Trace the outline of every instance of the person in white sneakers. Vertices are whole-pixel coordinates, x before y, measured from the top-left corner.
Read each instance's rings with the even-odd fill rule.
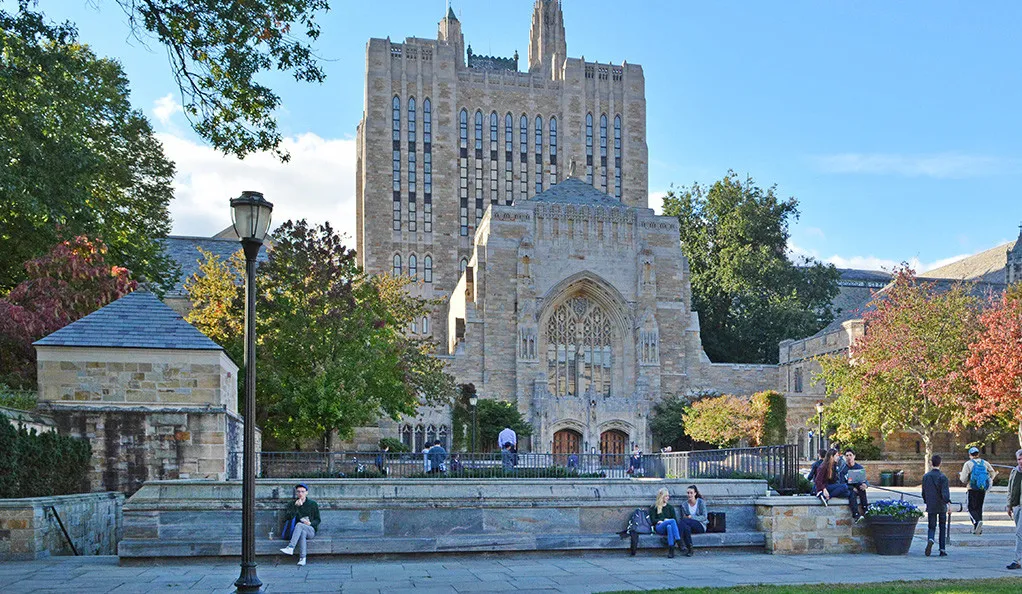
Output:
[[[296,501],[289,503],[285,511],[285,522],[295,519],[297,520],[288,546],[280,549],[282,553],[292,556],[297,548],[299,558],[298,565],[302,566],[306,565],[306,541],[314,537],[321,521],[318,505],[315,501],[307,498],[308,488],[305,484],[299,483],[295,488]]]
[[[959,475],[960,481],[967,486],[967,498],[968,510],[973,526],[973,534],[982,534],[983,508],[986,493],[992,485],[997,473],[990,463],[980,458],[980,450],[972,446],[968,451],[970,459],[965,462]]]

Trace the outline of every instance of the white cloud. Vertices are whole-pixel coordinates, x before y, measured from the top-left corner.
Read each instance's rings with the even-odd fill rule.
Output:
[[[182,113],[182,107],[177,101],[171,92],[155,101],[151,110],[153,115],[160,124],[165,128],[173,128],[172,119],[175,114]]]
[[[926,263],[915,257],[899,260],[878,257],[873,255],[860,255],[844,256],[836,254],[824,258],[815,250],[804,248],[789,240],[788,247],[790,254],[795,257],[804,256],[835,265],[839,268],[847,268],[883,271],[891,271],[901,266],[903,262],[907,262],[910,267],[920,274],[965,258],[972,254],[962,254]]]
[[[811,157],[819,169],[827,173],[852,174],[897,175],[909,177],[962,178],[991,175],[1019,173],[1022,169],[1022,161],[993,156],[973,155],[950,152],[925,155],[914,155],[875,153],[846,153]]]
[[[667,191],[655,191],[650,193],[648,199],[648,206],[654,210],[655,214],[660,215],[662,214],[663,202],[663,198],[667,195]]]
[[[229,199],[238,195],[244,190],[261,191],[274,206],[274,226],[286,220],[305,218],[312,223],[330,222],[336,230],[346,235],[354,248],[355,214],[355,141],[350,139],[324,139],[311,132],[284,139],[282,147],[292,155],[289,163],[282,163],[270,153],[255,153],[242,160],[224,155],[212,148],[172,134],[158,134],[168,157],[176,163],[177,170],[174,182],[175,197],[170,205],[174,235],[210,236],[231,225]]]

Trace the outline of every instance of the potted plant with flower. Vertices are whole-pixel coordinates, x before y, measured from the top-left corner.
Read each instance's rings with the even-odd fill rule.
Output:
[[[907,554],[911,545],[917,524],[923,513],[916,505],[903,500],[895,500],[889,499],[875,501],[867,507],[865,514],[878,555],[902,555]]]

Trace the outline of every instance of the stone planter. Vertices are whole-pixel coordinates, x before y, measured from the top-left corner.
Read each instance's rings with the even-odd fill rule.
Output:
[[[869,516],[867,520],[878,555],[906,555],[910,548],[919,518],[903,519],[897,519],[892,516]]]

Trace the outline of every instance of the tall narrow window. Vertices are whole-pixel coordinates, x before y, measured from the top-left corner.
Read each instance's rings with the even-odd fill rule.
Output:
[[[401,105],[399,97],[395,96],[392,101],[392,175],[393,209],[392,226],[393,230],[400,231],[402,222],[401,193],[401,153],[400,149],[401,139]]]
[[[464,274],[467,268],[467,262],[468,264],[467,258],[463,257],[460,261],[460,271],[463,275]]]
[[[622,136],[621,127],[621,119],[620,115],[616,115],[614,121],[614,143],[615,195],[619,200],[622,196],[621,163],[621,140]]]
[[[433,283],[433,266],[432,259],[430,255],[426,255],[423,260],[423,264],[424,282],[429,283]]]
[[[408,157],[407,161],[408,165],[407,173],[408,177],[408,207],[407,216],[408,230],[414,232],[417,230],[416,223],[416,204],[417,182],[416,170],[417,164],[416,144],[417,142],[416,119],[416,102],[414,97],[410,97],[408,101],[408,119],[407,123]]]
[[[586,166],[586,182],[592,186],[593,181],[593,117],[591,113],[587,113],[585,123]]]
[[[519,146],[520,171],[519,198],[525,200],[528,196],[528,126],[528,117],[523,114],[520,118],[519,127],[520,131]]]
[[[400,254],[395,254],[393,257],[393,276],[400,276],[402,272],[402,260]]]
[[[427,316],[423,316],[421,321],[422,323],[422,333],[427,335],[431,333],[430,330],[430,318]]]
[[[460,113],[460,141],[459,164],[459,188],[460,210],[460,236],[468,236],[468,174],[467,157],[468,135],[468,117],[467,110],[462,109]]]
[[[513,116],[508,112],[505,117],[505,173],[504,171],[505,186],[504,190],[505,204],[510,205],[513,201],[513,165],[512,161],[513,143]]]
[[[408,273],[412,280],[417,280],[417,258],[414,253],[409,256],[408,263]]]
[[[498,148],[498,117],[495,111],[490,114],[490,141],[489,145],[490,155],[490,199],[492,205],[498,202],[497,158]]]
[[[475,113],[475,135],[474,139],[475,147],[475,181],[474,186],[476,219],[481,219],[484,206],[484,187],[483,170],[484,166],[483,143],[483,115],[480,110]]]
[[[423,137],[424,157],[423,162],[424,184],[424,192],[423,197],[424,207],[423,212],[424,232],[428,233],[432,233],[432,185],[431,140],[431,103],[429,97],[423,100]]]
[[[541,116],[536,116],[535,121],[535,169],[536,173],[535,182],[535,189],[537,194],[543,192],[543,162],[542,158],[543,148],[543,125]]]
[[[557,183],[557,121],[555,117],[551,117],[549,125],[549,142],[550,164],[550,184],[551,186]]]
[[[586,296],[577,295],[554,309],[547,320],[547,366],[548,388],[554,396],[578,395],[590,393],[603,396],[610,396],[613,371],[611,315],[601,305]]]
[[[608,174],[607,170],[608,158],[608,119],[606,114],[602,114],[600,120],[600,166],[601,188],[604,193],[608,193]]]

